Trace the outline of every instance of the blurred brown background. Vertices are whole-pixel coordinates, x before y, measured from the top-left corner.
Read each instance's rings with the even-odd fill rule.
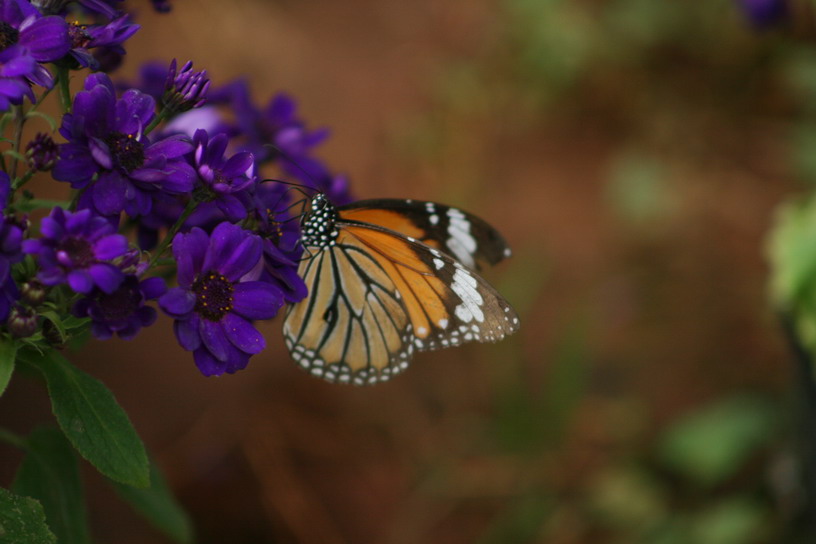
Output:
[[[175,2],[171,15],[155,15],[144,2],[135,5],[143,28],[130,43],[121,75],[132,80],[144,60],[190,59],[218,85],[246,74],[258,103],[280,90],[291,92],[312,127],[331,126],[332,136],[319,153],[334,170],[349,173],[356,196],[428,199],[454,204],[484,217],[505,234],[515,257],[485,274],[522,314],[522,332],[498,345],[477,345],[417,356],[409,372],[386,384],[364,389],[325,384],[297,370],[282,345],[279,318],[262,326],[270,347],[237,375],[206,379],[175,340],[166,317],[132,341],[94,342],[71,359],[114,391],[193,519],[200,543],[647,542],[722,544],[778,541],[794,517],[798,492],[792,442],[791,364],[767,298],[764,241],[776,204],[808,176],[806,108],[812,62],[807,27],[759,32],[744,19],[736,2],[566,1],[297,0]],[[86,470],[93,532],[98,542],[169,542],[116,498],[92,470]],[[1,405],[0,422],[22,432],[50,417],[47,399],[39,386],[17,375]],[[6,482],[19,458],[5,447],[0,471]]]

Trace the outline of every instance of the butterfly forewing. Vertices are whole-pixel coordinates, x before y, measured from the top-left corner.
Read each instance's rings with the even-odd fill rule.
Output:
[[[360,201],[339,208],[340,218],[345,221],[351,221],[377,225],[415,239],[451,255],[466,266],[478,270],[486,264],[492,265],[511,255],[509,247],[499,232],[477,216],[456,208],[430,202],[401,199],[373,199]]]
[[[519,325],[518,315],[505,299],[479,275],[441,251],[415,240],[372,225],[354,225],[344,225],[344,230],[362,242],[373,253],[377,254],[381,263],[387,263],[393,267],[404,308],[411,321],[414,346],[420,350],[433,350],[472,341],[495,342],[516,331]]]

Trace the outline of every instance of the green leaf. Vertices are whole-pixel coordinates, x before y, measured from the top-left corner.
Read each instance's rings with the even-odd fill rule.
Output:
[[[816,238],[816,197],[807,200],[787,203],[778,209],[775,223],[769,237],[768,252],[771,263],[771,292],[776,302],[784,307],[789,307],[806,297],[808,291],[813,291],[816,284],[816,250],[813,242]]]
[[[89,537],[84,496],[77,459],[73,449],[62,433],[55,429],[41,427],[33,431],[27,440],[28,452],[16,476],[12,487],[15,492],[39,500],[43,507],[50,526],[60,542],[83,544],[89,542]]]
[[[70,205],[70,201],[42,199],[21,199],[11,205],[16,211],[27,213],[40,209],[51,209],[55,207],[60,207],[67,209]]]
[[[99,381],[76,368],[58,352],[52,350],[42,355],[26,351],[23,359],[40,370],[46,380],[54,414],[62,430],[80,454],[92,464],[103,474],[116,481],[140,487],[149,485],[148,459],[143,445],[126,414],[116,401],[112,393]]]
[[[770,535],[768,530],[769,512],[753,500],[743,497],[729,498],[720,503],[708,508],[694,517],[691,526],[692,537],[691,541],[697,544],[742,544],[756,542],[766,542]]]
[[[41,112],[34,110],[30,110],[32,111],[27,112],[26,117],[28,118],[33,117],[37,117],[41,118],[47,122],[51,128],[51,132],[55,132],[57,129],[57,124],[54,118],[48,115]]]
[[[755,397],[737,396],[710,404],[682,418],[665,433],[659,446],[660,457],[666,465],[703,486],[717,485],[736,473],[755,452],[772,438],[775,427],[776,417],[774,406],[767,400]]]
[[[11,149],[2,152],[4,156],[10,156],[20,161],[25,163],[28,159],[24,155],[15,150]]]
[[[45,516],[42,506],[37,500],[27,497],[23,497],[14,494],[5,489],[0,488],[0,544],[52,544],[56,542],[55,536],[49,529],[45,521]]]
[[[15,362],[18,344],[12,340],[8,339],[2,339],[0,342],[0,397],[3,394],[11,378],[15,366]]]
[[[184,544],[192,542],[193,535],[192,524],[187,514],[176,501],[159,469],[155,464],[150,463],[150,487],[142,489],[114,482],[113,483],[121,497],[128,502],[152,524],[158,529],[177,542]]]

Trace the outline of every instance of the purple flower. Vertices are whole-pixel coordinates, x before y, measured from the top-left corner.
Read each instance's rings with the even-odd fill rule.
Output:
[[[254,169],[254,160],[252,154],[247,152],[239,152],[227,160],[224,156],[229,140],[225,134],[219,134],[210,140],[206,130],[197,130],[194,137],[195,152],[194,157],[196,169],[207,193],[207,200],[215,202],[218,207],[230,221],[236,222],[244,218],[251,203],[249,192],[255,182]]]
[[[292,187],[272,181],[257,184],[254,195],[255,203],[255,215],[258,222],[257,231],[264,241],[263,248],[263,268],[260,279],[276,286],[282,291],[285,301],[289,303],[297,302],[305,297],[308,292],[305,284],[298,273],[298,265],[302,250],[299,244],[301,234],[297,217],[290,212],[297,207],[297,202],[290,206],[287,198],[293,191]]]
[[[26,156],[30,166],[33,170],[40,171],[46,171],[52,168],[58,156],[58,147],[50,135],[43,133],[38,133],[33,140],[28,143],[26,147]]]
[[[738,0],[739,5],[748,19],[758,28],[766,28],[786,18],[788,14],[788,8],[786,0]]]
[[[173,253],[178,265],[178,287],[170,290],[158,300],[161,308],[175,319],[174,327],[177,339],[183,348],[193,352],[195,362],[202,374],[209,376],[233,373],[246,367],[250,356],[264,350],[265,340],[252,324],[251,320],[272,318],[283,303],[281,291],[272,285],[257,280],[262,250],[261,238],[235,225],[225,222],[218,225],[209,236],[202,229],[194,228],[188,233],[177,234],[173,241]]]
[[[9,315],[12,306],[20,297],[20,293],[18,288],[13,279],[9,276],[0,288],[0,320],[5,320]]]
[[[90,25],[81,25],[77,23],[69,25],[69,34],[71,41],[70,53],[80,66],[90,68],[96,71],[102,68],[99,61],[89,50],[96,48],[106,48],[109,52],[114,51],[120,54],[126,53],[122,44],[140,29],[140,25],[131,23],[129,15],[123,15],[106,24]]]
[[[207,92],[210,86],[210,81],[207,77],[206,71],[192,72],[192,61],[188,61],[177,73],[176,66],[176,59],[173,58],[167,74],[161,101],[164,107],[172,113],[179,113],[200,107],[205,103]]]
[[[4,49],[16,44],[28,49],[32,57],[39,62],[50,62],[58,60],[66,54],[70,47],[70,41],[68,35],[68,24],[59,16],[49,16],[43,17],[37,9],[26,0],[0,0],[0,49]]]
[[[117,8],[113,7],[113,4],[117,4],[123,0],[78,0],[78,2],[87,11],[93,13],[98,13],[105,16],[110,19],[115,18],[118,14]]]
[[[98,339],[109,339],[115,332],[120,338],[128,340],[136,336],[142,327],[150,326],[158,317],[155,309],[146,305],[147,301],[156,299],[165,293],[167,289],[163,279],[155,277],[140,281],[135,275],[128,275],[116,290],[110,293],[95,289],[87,296],[79,300],[74,306],[72,312],[78,317],[91,317],[91,331]]]
[[[283,93],[276,94],[262,111],[252,101],[246,81],[237,80],[222,88],[216,93],[211,93],[211,101],[225,102],[231,105],[235,115],[236,125],[233,129],[234,133],[245,136],[247,141],[242,148],[253,153],[259,162],[280,159],[285,169],[296,169],[299,164],[308,161],[308,152],[328,137],[328,130],[320,129],[313,131],[307,130],[305,124],[296,114],[296,105],[293,99]]]
[[[20,262],[23,258],[22,247],[23,233],[23,229],[13,218],[4,216],[4,214],[0,213],[0,283],[3,283],[10,277],[11,267],[14,263]],[[0,172],[0,201],[4,207],[6,204],[10,190],[10,180],[8,175],[4,172]]]
[[[0,51],[0,111],[7,111],[12,104],[21,104],[24,96],[28,96],[31,101],[35,102],[35,97],[27,81],[37,75],[40,67],[26,49],[20,46],[12,46]]]
[[[303,280],[298,273],[298,261],[293,259],[283,251],[270,239],[265,239],[263,246],[263,270],[259,279],[276,287],[282,292],[285,303],[295,303],[301,300],[308,294],[308,290]]]
[[[155,11],[161,13],[167,13],[171,11],[172,7],[170,0],[151,0],[151,2]]]
[[[87,294],[96,286],[106,293],[112,293],[119,287],[124,278],[122,271],[110,261],[125,255],[128,249],[127,239],[122,235],[115,233],[115,227],[105,218],[92,215],[91,210],[83,210],[72,213],[56,207],[49,216],[42,219],[41,226],[42,238],[32,239],[23,242],[23,249],[25,253],[37,255],[41,269],[37,277],[45,285],[51,286],[66,283],[76,292]]]
[[[149,213],[151,206],[151,194],[160,191],[170,194],[186,193],[192,190],[195,172],[183,157],[194,148],[187,139],[178,135],[152,141],[142,132],[155,116],[155,102],[151,97],[136,90],[128,90],[117,100],[113,85],[106,74],[92,74],[85,80],[85,90],[78,93],[74,100],[73,112],[64,116],[60,132],[69,142],[60,146],[60,157],[53,171],[54,179],[70,182],[72,187],[80,189],[87,187],[80,200],[80,208],[91,207],[103,215],[115,215],[123,210],[133,216]]]

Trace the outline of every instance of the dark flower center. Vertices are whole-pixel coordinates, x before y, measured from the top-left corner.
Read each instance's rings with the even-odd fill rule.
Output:
[[[192,290],[197,296],[195,311],[206,319],[213,321],[220,321],[226,313],[232,311],[233,307],[233,297],[234,285],[224,276],[214,271],[210,271],[205,274],[200,275],[196,281],[192,284]]]
[[[6,22],[4,21],[0,21],[0,51],[4,50],[9,47],[17,43],[19,38],[19,31]]]
[[[93,250],[93,245],[83,238],[69,237],[58,244],[58,250],[66,253],[70,258],[73,266],[80,268],[86,267],[97,261],[96,257]]]
[[[129,318],[139,309],[142,298],[136,281],[130,282],[126,281],[121,287],[111,294],[101,294],[98,298],[98,310],[101,314],[102,320],[110,322],[124,320]]]
[[[105,142],[108,146],[115,162],[125,172],[129,173],[141,167],[144,163],[145,158],[144,149],[144,145],[140,142],[132,135],[127,135],[115,132],[110,134],[105,138]]]
[[[71,41],[71,48],[87,48],[92,39],[91,35],[88,33],[85,25],[81,25],[75,22],[69,25],[68,34]]]

